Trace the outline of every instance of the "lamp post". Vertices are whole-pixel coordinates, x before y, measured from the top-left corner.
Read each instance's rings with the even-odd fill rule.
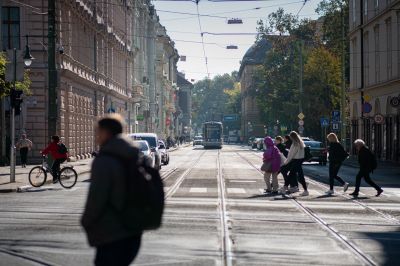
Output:
[[[13,86],[10,94],[11,104],[10,127],[11,131],[10,160],[10,182],[13,183],[15,182],[15,176],[16,158],[15,135],[15,119],[16,111],[15,113],[16,108],[14,107],[18,106],[22,101],[21,96],[21,92],[17,92],[16,88],[17,72],[17,51],[15,47],[13,50]],[[30,66],[32,64],[32,60],[34,59],[30,53],[30,50],[28,42],[28,37],[26,37],[26,42],[27,40],[25,52],[23,59],[26,66]]]

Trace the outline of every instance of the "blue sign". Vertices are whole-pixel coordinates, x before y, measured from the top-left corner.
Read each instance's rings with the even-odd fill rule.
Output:
[[[340,127],[339,123],[335,122],[333,123],[332,124],[332,130],[337,131],[339,131]]]
[[[340,112],[341,111],[336,110],[332,111],[332,121],[340,121]]]
[[[320,118],[321,127],[328,127],[329,125],[329,119],[327,118]]]
[[[237,121],[237,115],[224,115],[223,120],[225,122],[230,122]]]
[[[115,113],[115,109],[112,107],[110,107],[107,111],[107,113]]]

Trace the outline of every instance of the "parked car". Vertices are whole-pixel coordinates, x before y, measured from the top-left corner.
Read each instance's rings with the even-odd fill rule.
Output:
[[[135,133],[128,135],[134,140],[143,140],[147,141],[150,147],[151,152],[154,153],[155,161],[154,168],[159,169],[161,169],[161,154],[159,150],[159,144],[157,135],[154,133]]]
[[[202,136],[195,136],[193,142],[193,146],[200,145],[204,144],[203,143],[203,139]]]
[[[251,148],[252,146],[252,149],[258,148],[258,145],[260,141],[262,142],[264,138],[262,138],[256,137],[258,138],[254,138],[253,142]]]
[[[262,138],[260,138],[257,143],[257,149],[260,150],[264,150],[265,148],[264,139]]]
[[[248,142],[248,146],[252,146],[253,144],[253,140],[254,142],[255,137],[249,137]]]
[[[140,152],[145,158],[146,164],[152,167],[154,167],[155,163],[155,157],[154,153],[152,153],[149,145],[147,141],[143,140],[133,140],[134,144],[139,148]]]
[[[316,161],[320,163],[318,164],[325,165],[326,165],[327,161],[327,150],[323,143],[318,141],[314,141],[313,140],[309,141],[304,141],[304,144],[310,148],[310,151],[312,155],[312,158],[308,161]]]
[[[159,150],[161,154],[161,161],[163,164],[164,165],[168,165],[170,159],[168,150],[169,148],[165,145],[164,141],[159,140]]]

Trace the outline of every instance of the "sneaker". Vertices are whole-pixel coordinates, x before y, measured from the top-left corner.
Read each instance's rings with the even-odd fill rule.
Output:
[[[304,191],[299,195],[302,196],[309,196],[309,192],[306,190]]]
[[[378,191],[376,195],[376,197],[378,197],[383,193],[383,189],[382,189],[378,190]]]
[[[329,196],[334,194],[334,190],[328,190],[328,191],[324,193]]]
[[[346,182],[343,187],[344,192],[346,192],[347,191],[349,187],[349,183]]]
[[[264,193],[271,193],[271,190],[269,189],[264,189]]]
[[[293,187],[289,189],[290,194],[291,193],[294,193],[299,192],[299,188],[296,186],[297,187]]]
[[[354,192],[349,194],[349,195],[353,196],[354,197],[358,197],[358,192]]]
[[[286,194],[286,193],[288,189],[288,187],[284,186],[280,189],[280,193],[282,194]]]

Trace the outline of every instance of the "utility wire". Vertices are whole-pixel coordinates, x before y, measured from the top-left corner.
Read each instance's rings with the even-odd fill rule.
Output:
[[[200,30],[202,45],[203,50],[203,54],[205,61],[206,69],[208,78],[210,78],[209,70],[208,65],[208,60],[206,54],[205,46],[204,41],[204,37],[201,22],[199,10],[199,6],[198,4],[200,0],[196,0],[196,9],[198,17],[199,30]]]

